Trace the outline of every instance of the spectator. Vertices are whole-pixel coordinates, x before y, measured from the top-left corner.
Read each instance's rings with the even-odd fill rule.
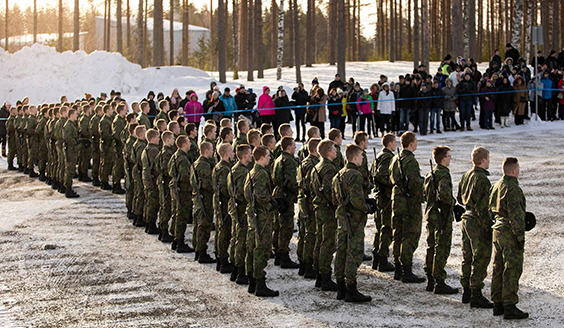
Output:
[[[323,89],[318,87],[316,90],[316,94],[312,97],[310,97],[309,104],[315,106],[311,106],[307,109],[310,111],[311,121],[311,125],[318,127],[320,131],[320,135],[322,139],[325,138],[324,130],[324,126],[326,119],[326,104],[328,98]]]
[[[342,114],[342,95],[339,95],[338,89],[331,89],[329,94],[328,101],[328,106],[330,125],[330,129],[337,128],[338,130]]]
[[[285,90],[282,88],[277,91],[276,99],[274,100],[274,104],[276,108],[275,116],[273,125],[275,137],[279,140],[280,136],[278,133],[279,126],[285,123],[290,123],[293,119],[291,112],[291,105]]]
[[[444,131],[457,131],[457,124],[455,120],[455,113],[457,109],[457,99],[456,88],[454,87],[451,79],[447,79],[445,88],[441,89],[444,95],[443,112],[444,121],[443,119]]]
[[[429,114],[431,106],[431,94],[429,89],[426,83],[422,83],[420,91],[418,92],[418,96],[416,101],[417,105],[418,114],[419,122],[418,120],[419,126],[419,131],[422,137],[423,136],[427,135],[429,124],[428,126],[429,120]]]
[[[6,151],[7,139],[6,119],[10,116],[11,103],[9,101],[5,101],[4,105],[0,108],[0,141],[2,148],[2,155],[3,157],[7,157]]]
[[[202,106],[198,100],[198,97],[196,93],[192,93],[190,96],[190,100],[189,101],[185,106],[184,111],[187,117],[187,121],[190,123],[195,123],[195,124],[198,130],[199,129],[201,118],[204,111],[204,110]]]
[[[547,120],[553,121],[552,99],[552,95],[553,81],[549,78],[550,72],[549,70],[545,70],[542,77],[541,82],[543,85],[542,97],[541,106],[539,106],[539,115],[542,120]]]
[[[496,97],[496,107],[498,115],[495,123],[500,123],[500,128],[507,127],[507,119],[509,116],[512,109],[513,103],[513,93],[512,95],[513,87],[510,85],[508,77],[504,74],[502,78],[502,83],[497,89],[498,93]]]
[[[334,90],[340,89],[344,89],[344,83],[341,79],[340,74],[336,74],[335,76],[335,80],[330,83],[328,90],[331,90],[336,89]]]
[[[479,96],[481,100],[481,111],[484,111],[484,129],[494,129],[492,120],[493,118],[493,114],[495,111],[495,97],[496,89],[494,88],[491,80],[487,79],[485,82],[485,87],[481,88]]]
[[[513,104],[513,113],[515,117],[515,124],[520,125],[524,123],[524,118],[527,114],[527,106],[529,99],[529,95],[527,91],[525,80],[522,76],[517,76],[515,80],[513,85],[514,91],[516,91],[513,95],[514,99]]]
[[[294,91],[291,97],[293,102],[295,106],[299,106],[294,109],[296,117],[296,133],[297,141],[305,142],[306,138],[306,127],[305,123],[306,111],[306,107],[308,100],[309,96],[306,90],[305,92],[303,83],[300,82],[296,88],[294,88]],[[304,133],[300,139],[300,132]]]
[[[177,110],[179,107],[182,100],[182,98],[179,94],[179,92],[177,88],[174,88],[170,96],[166,98],[170,105],[170,110]]]
[[[390,84],[386,82],[382,85],[382,89],[379,94],[377,106],[377,109],[380,115],[380,129],[382,133],[392,131],[391,119],[396,110],[395,103],[395,98],[394,94],[390,89]]]
[[[371,101],[373,100],[368,89],[364,89],[363,92],[357,101],[357,108],[361,114],[360,121],[360,131],[366,131],[366,123],[368,123],[368,131],[372,130],[370,126],[374,103]],[[367,132],[369,138],[370,140],[370,132]]]
[[[220,96],[219,92],[215,91],[212,95],[212,97],[210,101],[209,102],[208,112],[213,114],[212,115],[212,119],[216,122],[216,126],[220,126],[221,119],[222,119],[225,111],[225,107],[224,106],[223,101],[220,100]]]
[[[443,97],[444,95],[439,85],[439,81],[435,80],[433,83],[430,93],[431,98],[430,115],[430,134],[434,134],[435,129],[438,134],[442,133],[440,127],[441,117],[441,113],[443,105]],[[436,121],[436,127],[434,126]]]
[[[510,58],[512,59],[512,63],[517,63],[520,56],[519,51],[513,47],[511,43],[507,43],[506,46],[505,60],[506,59]]]
[[[476,93],[476,87],[473,81],[471,80],[472,76],[467,73],[465,73],[462,81],[460,81],[456,88],[457,88],[457,93],[459,96],[460,111],[461,131],[464,131],[466,124],[466,131],[473,131],[471,127],[471,112],[473,108],[473,99]]]
[[[267,123],[272,124],[274,120],[275,112],[275,108],[274,103],[270,95],[270,90],[268,86],[263,86],[263,94],[259,97],[258,102],[258,108],[257,106],[260,122],[260,124]]]
[[[227,118],[231,119],[237,108],[234,97],[230,94],[230,88],[226,87],[224,91],[223,95],[220,96],[220,100],[222,100],[225,110],[224,117]]]

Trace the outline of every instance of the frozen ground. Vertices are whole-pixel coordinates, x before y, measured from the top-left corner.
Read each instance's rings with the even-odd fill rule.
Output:
[[[192,255],[178,255],[156,239],[133,227],[126,218],[123,198],[77,181],[76,190],[82,196],[76,200],[68,200],[37,180],[4,170],[6,163],[2,157],[0,176],[0,210],[3,214],[0,223],[0,299],[7,310],[0,308],[0,323],[11,326],[48,327],[362,327],[397,326],[413,327],[466,326],[489,327],[507,325],[502,319],[492,316],[490,311],[471,309],[459,302],[460,295],[439,296],[426,292],[424,284],[407,285],[394,281],[391,275],[373,271],[367,261],[360,267],[359,288],[375,298],[370,304],[354,305],[335,300],[335,294],[315,289],[313,281],[299,277],[296,270],[283,270],[270,263],[267,268],[269,285],[282,293],[275,299],[259,299],[214,270],[214,266],[194,263]],[[538,226],[527,234],[524,271],[521,281],[520,306],[531,313],[531,319],[513,324],[517,326],[555,327],[564,325],[564,285],[562,277],[564,223],[561,219],[564,176],[561,164],[564,160],[564,122],[545,125],[514,127],[489,133],[455,132],[421,140],[416,154],[424,175],[428,170],[432,147],[439,144],[451,145],[453,157],[451,169],[455,187],[463,172],[470,168],[470,152],[475,145],[486,145],[492,153],[491,181],[500,179],[502,159],[506,156],[518,156],[522,165],[520,183],[527,198],[527,209],[537,214]],[[455,223],[452,252],[448,262],[448,283],[457,286],[461,259],[459,223]],[[415,255],[415,272],[421,275],[425,249],[425,232]],[[366,229],[365,249],[370,251],[374,226],[371,216]],[[489,277],[484,292],[489,295]],[[295,258],[295,237],[291,255]],[[379,147],[373,139],[370,147]],[[190,228],[186,239],[191,240]]]

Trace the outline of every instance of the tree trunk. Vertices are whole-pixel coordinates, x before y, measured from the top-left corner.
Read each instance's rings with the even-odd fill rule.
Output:
[[[281,80],[282,76],[282,64],[283,56],[284,34],[284,0],[280,0],[279,12],[278,27],[278,39],[277,62],[277,80]]]
[[[6,4],[5,21],[5,50],[8,51],[9,51],[9,47],[8,49],[9,43],[8,44],[9,36],[9,0],[6,0]]]
[[[469,55],[469,41],[468,43],[469,37],[469,0],[463,0],[462,8],[463,14],[463,27],[462,32],[463,50],[463,56],[465,57]]]
[[[73,51],[78,51],[79,49],[79,43],[80,23],[80,22],[79,0],[75,0],[74,3],[74,12],[73,33]]]
[[[509,15],[510,15],[509,6],[509,0],[503,0],[505,1],[504,5],[504,9],[505,13],[503,17],[504,22],[505,40],[503,41],[507,42],[510,42],[510,30],[509,26],[510,22]]]
[[[468,37],[469,50],[468,55],[472,58],[476,59],[476,0],[468,0],[469,7],[468,10],[468,29],[469,39]]]
[[[103,49],[106,51],[108,51],[107,47],[106,49],[107,41],[107,19],[108,21],[107,8],[108,0],[104,0],[104,10],[103,29]]]
[[[253,15],[254,11],[253,0],[246,0],[248,5],[247,8],[248,15],[247,13],[248,32],[247,34],[248,38],[246,46],[247,46],[247,81],[254,81],[253,74],[253,40],[254,32],[253,34],[254,22]]]
[[[422,54],[421,63],[428,68],[429,66],[430,49],[429,44],[430,44],[429,25],[430,24],[429,19],[429,11],[428,0],[421,0],[421,19],[422,41]]]
[[[37,4],[37,0],[34,0],[33,5],[33,11],[34,15],[33,20],[33,42],[36,43],[37,41],[37,33],[38,21]],[[8,8],[6,5],[6,24],[8,24],[7,20],[7,16]],[[7,41],[7,30],[6,28],[6,43]],[[8,0],[6,0],[6,4],[8,4]],[[6,46],[6,50],[7,52],[7,48]]]
[[[359,0],[353,0],[353,10],[351,32],[352,37],[351,40],[351,45],[350,43],[352,57],[350,58],[354,61],[358,60],[357,59],[357,54],[355,50],[356,46],[356,40],[357,34],[356,36],[357,17],[356,12],[357,14],[357,1]]]
[[[277,67],[277,50],[278,28],[278,14],[279,10],[277,5],[276,0],[272,0],[271,5],[271,15],[270,17],[272,29],[271,30],[270,55],[269,67]]]
[[[148,0],[145,0],[144,7],[145,5],[143,28],[144,34],[144,43],[145,47],[144,52],[145,52],[144,59],[144,66],[148,66],[150,65],[149,56],[151,53],[151,45],[149,39],[148,29],[148,25],[147,24],[149,11]]]
[[[215,44],[215,35],[216,37],[213,19],[213,0],[210,0],[210,50],[211,70],[213,71],[215,67],[215,63],[214,54],[216,53]]]
[[[561,0],[553,0],[552,4],[552,8],[551,12],[553,17],[552,22],[552,32],[551,45],[552,45],[551,49],[558,50],[559,46],[558,41],[560,40],[559,35],[559,20],[562,19],[559,15],[560,12],[559,7],[559,1],[563,1]],[[564,47],[564,44],[563,45],[559,45]]]
[[[455,60],[457,56],[463,55],[463,43],[459,33],[455,33],[454,31],[462,31],[463,27],[462,14],[462,0],[452,0],[452,26],[451,30],[453,31],[452,35],[453,57]]]
[[[395,59],[395,49],[396,41],[394,33],[394,21],[395,17],[394,8],[394,2],[393,0],[389,0],[390,2],[389,14],[390,16],[390,28],[388,29],[389,33],[390,42],[389,43],[389,61],[394,63]]]
[[[414,22],[414,28],[413,26],[414,32],[413,57],[414,69],[417,69],[419,65],[420,57],[420,51],[419,53],[420,47],[420,28],[419,11],[419,7],[418,0],[414,0],[413,6]]]
[[[256,45],[255,50],[256,56],[257,78],[264,78],[264,63],[265,59],[263,37],[263,28],[262,5],[262,0],[255,0],[255,9],[254,14],[255,14],[254,18],[255,24],[255,41]]]
[[[408,40],[407,43],[409,48],[414,47],[412,41],[413,37],[412,20],[412,10],[411,3],[412,5],[412,0],[407,0],[408,5],[408,9],[407,28],[407,36]],[[409,52],[413,54],[413,50]]]
[[[164,66],[164,30],[163,23],[163,0],[154,0],[153,21],[153,66]]]
[[[170,0],[169,19],[170,28],[169,31],[169,65],[172,66],[174,65],[174,14],[175,8],[174,0]]]
[[[139,0],[138,12],[137,21],[137,27],[136,25],[138,42],[137,55],[137,63],[141,66],[143,67],[144,61],[144,42],[145,38],[144,34],[143,21],[144,0]]]
[[[336,0],[329,0],[329,12],[327,41],[329,53],[329,65],[335,65],[336,57],[336,52],[338,45],[335,45],[336,35],[337,9]]]
[[[59,0],[59,9],[58,36],[58,43],[57,50],[60,52],[64,51],[63,50],[63,0]]]
[[[403,11],[402,0],[398,0],[399,6],[399,20],[398,27],[396,35],[399,41],[397,47],[398,47],[397,51],[398,55],[396,59],[403,60]]]
[[[299,13],[298,9],[297,0],[294,0],[293,4],[294,36],[294,63],[296,70],[296,83],[302,82],[301,73],[300,47],[299,28],[299,22],[298,17]],[[342,1],[344,0],[337,0]]]
[[[479,14],[478,17],[477,44],[482,46],[483,42],[483,14]],[[482,50],[480,46],[478,50],[480,52],[476,54],[476,58],[475,58],[477,63],[481,63],[483,59],[482,58]],[[483,1],[479,0],[478,3],[478,13],[483,13]]]
[[[107,51],[111,51],[111,41],[110,43],[111,35],[111,0],[108,0],[108,11],[107,30],[107,36],[106,41],[107,43],[106,48],[107,46]]]
[[[523,25],[523,0],[516,0],[514,4],[513,13],[514,11],[513,18],[513,24],[512,29],[511,42],[513,46],[519,48],[525,58],[526,54],[523,52],[523,48],[521,46],[521,40],[523,37],[522,29]]]
[[[226,83],[226,44],[224,35],[219,36],[219,31],[222,31],[221,34],[225,31],[226,26],[225,25],[225,5],[224,0],[218,0],[218,7],[217,11],[218,15],[217,23],[218,39],[218,60],[219,82],[222,83]]]
[[[315,5],[314,0],[307,0],[307,20],[306,25],[307,23],[306,36],[307,36],[305,41],[306,47],[306,67],[313,67],[313,44],[311,34],[314,30],[313,23],[313,19],[314,21],[313,15],[315,15]]]
[[[184,66],[188,66],[189,44],[190,40],[189,39],[189,9],[188,0],[183,0],[182,7],[182,49],[181,64]]]
[[[123,54],[123,40],[122,19],[122,0],[116,0],[117,7],[116,10],[116,18],[117,22],[116,27],[116,33],[117,51],[121,54]],[[74,0],[77,1],[79,0]]]
[[[350,10],[351,6],[350,5],[350,0],[346,0],[345,11],[346,35],[345,39],[346,57],[348,60],[352,60],[352,53],[350,45],[351,43],[352,37],[352,33],[351,22],[352,22]]]
[[[288,51],[290,55],[289,57],[288,55],[289,60],[289,64],[288,66],[289,68],[293,68],[294,64],[294,36],[295,38],[294,31],[293,10],[293,5],[294,1],[293,0],[289,0],[287,14],[288,12],[289,18],[287,21],[288,30],[289,38]]]
[[[126,22],[127,26],[126,27],[126,41],[127,53],[130,54],[131,52],[131,28],[130,15],[131,17],[130,8],[130,0],[127,0],[126,5],[126,16],[127,14]]]
[[[343,46],[345,42],[345,19],[344,0],[337,0],[337,46],[338,44],[337,53],[337,71],[343,81],[346,81],[346,48]]]
[[[543,43],[542,49],[544,53],[545,56],[548,56],[550,51],[549,44],[550,19],[550,15],[549,11],[548,0],[546,0],[541,2],[541,18],[543,29]]]
[[[247,0],[240,0],[239,31],[239,64],[242,69],[247,68],[247,49],[248,41],[247,43],[248,33],[248,21],[251,16],[248,16]]]
[[[237,25],[238,27],[238,13],[237,6],[238,8],[237,0],[232,0],[232,22],[233,44],[233,79],[235,80],[239,79],[238,74],[239,59],[238,34]]]

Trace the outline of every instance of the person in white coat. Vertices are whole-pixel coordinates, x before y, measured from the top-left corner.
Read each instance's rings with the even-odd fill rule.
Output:
[[[382,89],[379,94],[378,103],[377,109],[380,114],[381,118],[380,123],[380,131],[384,131],[389,132],[392,130],[391,122],[391,118],[392,114],[396,111],[395,104],[395,100],[394,93],[390,90],[390,86],[388,82],[386,82],[382,85]]]

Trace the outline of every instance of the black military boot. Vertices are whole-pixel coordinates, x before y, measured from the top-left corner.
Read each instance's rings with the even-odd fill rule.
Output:
[[[198,261],[199,259],[199,252],[195,252],[194,261]]]
[[[346,287],[346,291],[345,302],[369,302],[372,300],[371,296],[365,295],[364,295],[358,291],[356,283],[351,283],[353,284],[347,284]]]
[[[219,272],[220,272],[221,266],[221,262],[217,255],[218,254],[215,254],[216,266],[216,271]]]
[[[29,175],[32,179],[33,178],[39,177],[39,174],[32,169],[31,169],[29,173]]]
[[[179,240],[177,243],[176,248],[176,252],[179,253],[190,253],[194,252],[194,249],[187,245],[183,240]]]
[[[230,281],[235,282],[237,278],[238,274],[238,268],[234,265],[233,264],[233,269],[232,269],[230,277]]]
[[[102,190],[111,190],[113,189],[111,185],[107,182],[101,182],[101,185],[100,186]]]
[[[309,279],[315,279],[317,275],[316,274],[315,270],[313,268],[313,263],[311,262],[307,262],[306,261],[305,266],[304,278]]]
[[[368,254],[363,254],[363,258],[362,260],[363,262],[367,261],[371,261],[373,259],[372,255]]]
[[[395,263],[394,281],[395,280],[401,280],[403,273],[402,267],[399,263]]]
[[[338,291],[338,285],[334,282],[332,281],[331,277],[331,273],[327,273],[329,274],[322,274],[322,283],[321,287],[322,291]]]
[[[62,194],[66,194],[66,188],[65,186],[61,184],[59,187],[58,192]]]
[[[377,270],[380,263],[382,257],[374,253],[373,261],[372,265],[372,269],[375,270]]]
[[[259,296],[266,297],[275,297],[279,296],[279,291],[274,291],[267,287],[265,282],[265,278],[261,278],[263,279],[257,279],[256,282],[256,288],[255,295],[261,297]]]
[[[437,279],[437,282],[435,286],[434,293],[437,294],[457,294],[458,292],[458,288],[454,288],[446,284],[444,280],[441,280]]]
[[[24,167],[23,173],[27,175],[30,173],[30,169],[26,167]]]
[[[401,280],[404,283],[421,283],[425,282],[426,279],[418,276],[413,273],[412,270],[411,266],[403,266],[403,274]]]
[[[112,193],[117,194],[125,194],[125,190],[121,187],[121,183],[119,182],[115,183],[114,183],[112,190]]]
[[[59,182],[55,180],[54,179],[51,185],[51,188],[54,190],[58,190],[60,185],[59,186]]]
[[[281,258],[280,267],[283,269],[295,269],[299,268],[299,264],[291,260],[289,253],[281,253]]]
[[[233,269],[233,265],[230,263],[228,258],[224,258],[220,259],[220,273],[224,274],[228,273],[232,273]]]
[[[94,178],[92,184],[92,185],[96,187],[100,187],[101,185],[101,183],[99,179],[98,178]]]
[[[245,273],[245,268],[246,267],[242,266],[237,269],[238,275],[237,274],[236,284],[241,285],[245,285],[249,284],[249,278]]]
[[[316,278],[315,287],[320,288],[322,285],[322,277],[320,273],[318,272],[320,271],[316,271]]]
[[[281,256],[280,258],[281,254],[279,252],[275,252],[275,258],[274,265],[276,266],[280,266],[281,262]]]
[[[198,263],[203,264],[212,263],[216,263],[217,261],[209,256],[205,250],[199,252],[198,261]]]
[[[78,173],[78,181],[82,182],[83,180],[83,174],[82,173]]]
[[[256,290],[256,281],[253,277],[249,277],[249,282],[248,293],[254,294]]]
[[[24,167],[21,165],[19,165],[17,169],[19,173],[20,172],[24,172]]]
[[[46,182],[47,185],[52,185],[52,179],[51,178],[47,178],[45,182]]]
[[[8,170],[11,171],[16,171],[19,169],[17,168],[12,164],[9,164],[8,166]]]
[[[129,209],[128,208],[126,216],[129,220],[133,220],[134,218],[134,216],[131,210]]]
[[[381,272],[392,272],[394,271],[396,267],[388,261],[386,257],[381,257],[380,260],[378,267],[378,271]]]
[[[489,308],[487,309],[493,308],[493,303],[483,296],[481,289],[472,289],[471,294],[470,306],[473,308]]]
[[[346,296],[347,291],[347,287],[345,281],[346,280],[337,280],[338,291],[337,292],[337,300],[344,300]]]
[[[46,181],[46,177],[44,173],[40,173],[39,176],[38,180],[44,182]]]
[[[493,310],[493,315],[496,316],[503,315],[504,313],[504,305],[501,303],[494,303]]]
[[[87,173],[83,175],[83,180],[81,181],[86,182],[93,182],[93,179],[89,177]]]
[[[157,227],[155,223],[149,223],[146,229],[146,233],[150,235],[158,235],[160,233],[160,229]]]
[[[464,287],[462,297],[462,302],[463,304],[467,304],[470,303],[471,299],[471,289],[468,287]]]
[[[145,221],[144,220],[142,215],[136,215],[136,217],[133,223],[134,226],[139,227],[145,227],[147,225]]]
[[[169,233],[166,229],[161,229],[161,242],[165,243],[169,243],[173,241],[174,239]]]
[[[435,287],[435,280],[433,276],[431,275],[427,275],[427,282],[426,291],[431,292],[433,292]]]
[[[504,319],[525,319],[529,317],[529,314],[518,309],[515,304],[511,305],[504,305]]]
[[[65,195],[66,198],[78,198],[79,196],[72,188],[68,188],[70,189],[66,190]]]
[[[299,276],[303,276],[305,273],[305,262],[304,262],[300,260],[299,261],[299,269],[298,274]]]
[[[178,243],[176,240],[173,240],[171,244],[171,250],[173,250],[173,251],[177,249]]]

